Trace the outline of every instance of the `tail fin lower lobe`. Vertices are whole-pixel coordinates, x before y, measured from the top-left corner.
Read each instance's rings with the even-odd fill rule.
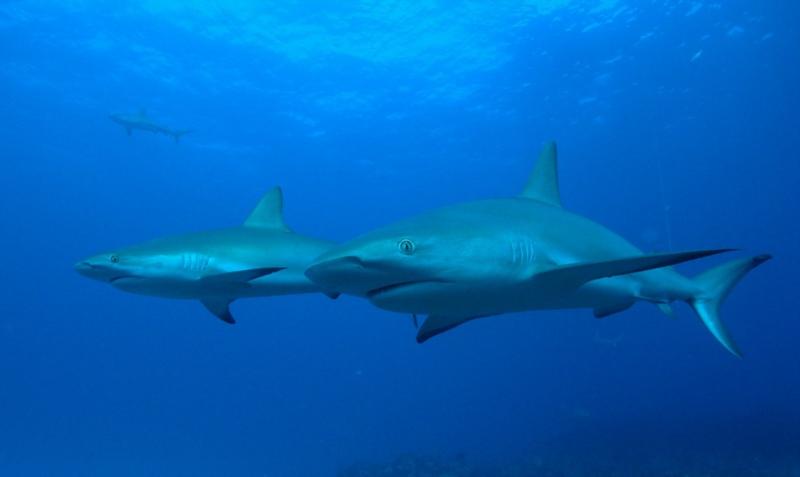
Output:
[[[729,351],[738,357],[742,356],[741,352],[722,322],[720,316],[720,309],[723,302],[733,288],[747,273],[772,257],[766,254],[749,258],[734,260],[711,269],[695,277],[694,281],[699,285],[700,291],[687,301],[698,316],[716,339]]]

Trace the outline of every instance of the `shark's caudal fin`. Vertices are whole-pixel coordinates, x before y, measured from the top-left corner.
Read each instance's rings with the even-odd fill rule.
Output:
[[[289,232],[290,230],[285,224],[282,211],[283,207],[283,197],[281,188],[276,186],[267,192],[262,198],[257,206],[246,220],[243,226],[250,227],[271,229]]]
[[[549,142],[544,145],[538,160],[529,178],[528,182],[520,196],[542,202],[557,207],[561,207],[561,202],[558,179],[557,154],[556,142]]]
[[[738,357],[742,356],[741,352],[723,324],[719,315],[721,305],[732,289],[748,272],[771,258],[771,255],[759,255],[759,256],[731,261],[709,270],[695,277],[694,281],[700,287],[701,291],[693,297],[687,301],[712,334],[725,348]]]

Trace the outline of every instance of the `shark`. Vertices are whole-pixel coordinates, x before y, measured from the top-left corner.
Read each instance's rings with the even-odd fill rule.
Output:
[[[563,207],[559,189],[556,144],[550,141],[544,147],[523,191],[515,197],[472,201],[431,210],[374,230],[324,252],[306,271],[306,275],[324,289],[364,297],[377,307],[391,311],[411,314],[417,326],[417,315],[428,315],[416,333],[420,343],[472,320],[509,313],[542,310],[584,308],[592,309],[595,317],[602,318],[621,312],[642,301],[654,304],[666,314],[672,315],[671,302],[684,301],[691,307],[715,338],[731,353],[741,357],[741,352],[720,318],[720,307],[731,290],[749,271],[772,257],[766,254],[732,260],[691,278],[678,274],[673,265],[725,252],[732,249],[693,250],[677,252],[645,253],[611,230]]]
[[[303,272],[315,258],[329,249],[334,243],[297,234],[286,225],[283,215],[283,195],[280,187],[274,187],[265,194],[256,207],[241,226],[162,238],[121,249],[98,254],[77,262],[73,267],[82,275],[106,283],[122,291],[159,297],[198,300],[214,315],[226,323],[236,323],[229,306],[235,299],[318,292],[322,289],[309,280]],[[333,299],[336,293],[328,293]]]
[[[182,136],[193,131],[190,130],[175,130],[156,123],[150,118],[145,110],[141,110],[138,114],[131,115],[119,114],[114,114],[110,115],[110,119],[116,123],[124,127],[128,135],[132,135],[133,130],[139,130],[172,136],[177,143]]]

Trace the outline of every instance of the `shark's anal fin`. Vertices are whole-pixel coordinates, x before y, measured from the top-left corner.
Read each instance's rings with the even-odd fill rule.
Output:
[[[435,315],[430,315],[425,320],[418,330],[416,338],[417,343],[422,343],[435,336],[452,329],[466,322],[481,317],[451,317]]]
[[[418,318],[416,314],[412,314],[412,325],[413,325],[415,329],[419,329],[419,327]]]
[[[632,306],[634,302],[630,301],[625,303],[612,305],[613,306],[599,307],[594,309],[593,311],[595,318],[601,319],[609,316],[626,310]]]
[[[336,292],[324,292],[325,295],[329,298],[333,300],[335,300],[339,298],[341,294],[342,293]]]
[[[290,232],[284,221],[283,214],[283,197],[281,188],[276,186],[269,190],[262,198],[256,207],[245,221],[244,226],[249,227],[271,229]]]
[[[665,253],[644,255],[598,262],[585,262],[558,266],[550,270],[535,274],[532,278],[543,282],[561,287],[578,287],[592,280],[635,273],[668,266],[725,252],[731,251],[731,249],[718,249],[671,253]]]
[[[235,324],[236,322],[231,313],[229,307],[230,304],[233,300],[221,297],[215,297],[211,298],[206,298],[201,300],[201,303],[213,314],[221,320],[229,324]]]
[[[523,197],[536,200],[553,206],[562,207],[559,188],[557,160],[557,148],[555,142],[549,142],[544,145],[538,160],[521,195]]]

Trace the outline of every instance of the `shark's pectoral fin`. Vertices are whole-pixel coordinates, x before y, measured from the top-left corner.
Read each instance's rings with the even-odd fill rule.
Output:
[[[661,312],[670,318],[675,318],[674,312],[670,304],[668,303],[656,303],[656,305]]]
[[[205,276],[201,280],[204,284],[211,285],[236,284],[246,284],[251,281],[256,279],[285,269],[285,267],[263,267],[261,268],[257,268],[217,274]]]
[[[597,262],[587,262],[557,266],[550,270],[535,274],[532,279],[563,288],[569,287],[578,287],[590,281],[598,279],[640,272],[672,265],[725,252],[732,251],[729,249],[718,249],[671,253],[652,254]]]
[[[606,317],[626,310],[631,307],[634,303],[633,301],[625,303],[602,307],[595,308],[593,311],[595,318],[601,319]]]
[[[213,314],[221,320],[229,324],[235,324],[236,322],[231,313],[229,307],[230,303],[234,300],[220,297],[220,298],[215,297],[213,298],[206,298],[201,300],[201,303]]]
[[[416,340],[418,343],[422,343],[433,337],[456,327],[468,321],[475,319],[480,317],[453,317],[434,315],[429,315],[418,329]]]

